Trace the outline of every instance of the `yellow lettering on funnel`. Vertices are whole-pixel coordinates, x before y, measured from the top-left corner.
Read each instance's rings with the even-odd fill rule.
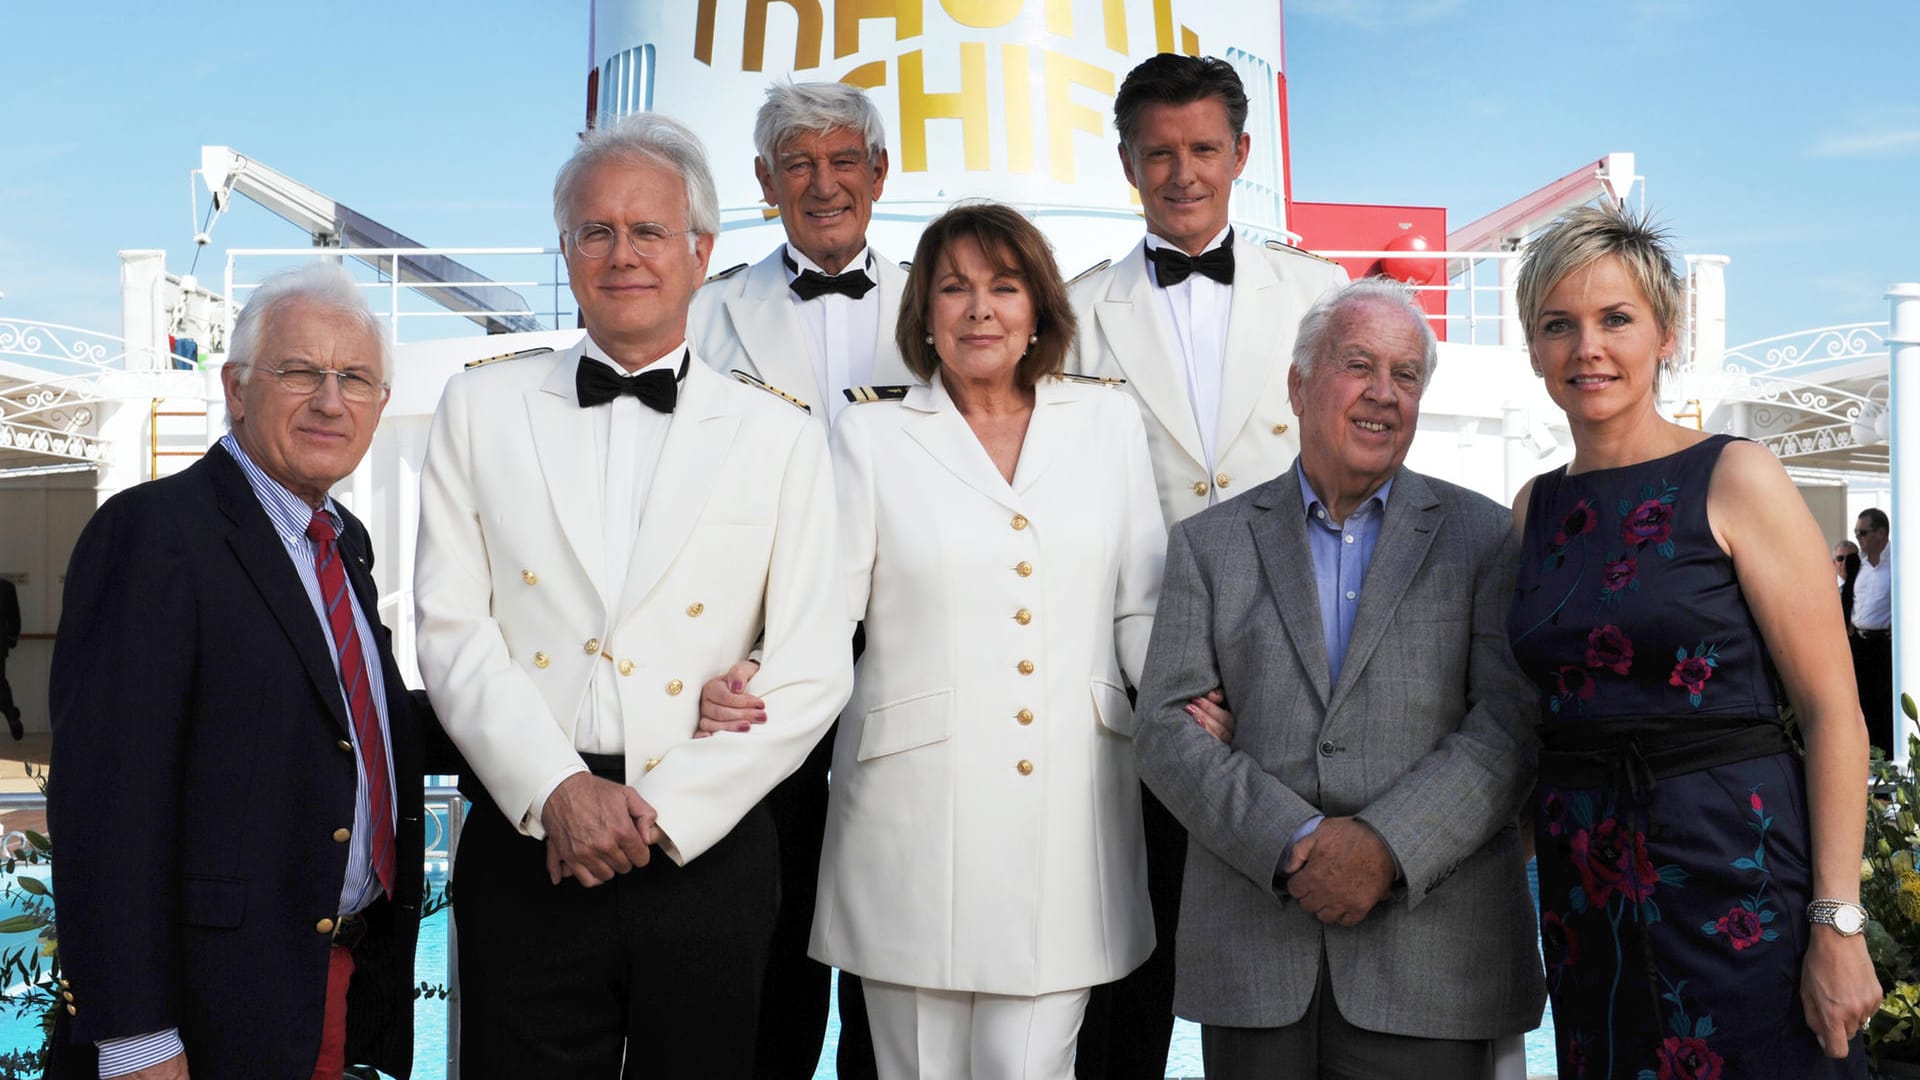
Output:
[[[1072,183],[1075,179],[1073,133],[1077,129],[1103,138],[1107,133],[1104,114],[1071,100],[1071,88],[1076,85],[1095,90],[1111,98],[1115,91],[1114,74],[1110,71],[1050,50],[1043,50],[1045,74],[1050,171],[1054,179],[1064,183]]]
[[[1024,4],[1024,0],[941,0],[942,6],[954,20],[962,25],[979,28],[991,28],[1005,25],[1013,20],[1019,13]]]
[[[869,19],[895,19],[894,39],[898,41],[920,36],[923,31],[922,0],[837,0],[834,9],[834,57],[841,58],[859,51],[859,22]]]
[[[925,88],[924,53],[918,49],[901,54],[899,64],[902,168],[910,173],[927,171],[927,121],[938,119],[960,119],[962,126],[964,168],[972,172],[991,168],[985,43],[967,42],[960,45],[962,86],[959,92],[928,93]]]
[[[1014,173],[1027,174],[1034,172],[1034,142],[1032,118],[1033,111],[1029,49],[1024,45],[1003,44],[1002,51],[1003,100],[1007,131],[1008,169]]]
[[[798,20],[793,66],[794,70],[808,70],[820,64],[824,22],[819,0],[748,0],[743,38],[743,54],[742,69],[746,71],[764,71],[764,58],[769,7],[776,3],[784,4],[794,11]],[[708,12],[704,1],[701,13],[703,21]],[[706,24],[710,36],[711,24]]]

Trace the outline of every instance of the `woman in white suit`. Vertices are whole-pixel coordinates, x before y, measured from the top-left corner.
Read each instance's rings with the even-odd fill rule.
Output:
[[[1089,988],[1131,971],[1153,947],[1126,686],[1140,677],[1161,575],[1165,541],[1142,421],[1131,396],[1107,385],[1059,377],[1075,322],[1046,240],[1017,210],[982,202],[959,206],[928,225],[917,252],[897,331],[904,359],[926,383],[848,411],[832,434],[850,618],[866,622],[866,649],[835,746],[827,830],[810,954],[861,976],[883,1077],[1068,1077]]]

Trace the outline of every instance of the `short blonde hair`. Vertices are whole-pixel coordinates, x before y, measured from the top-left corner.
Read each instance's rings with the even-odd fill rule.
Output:
[[[1537,319],[1547,296],[1568,276],[1607,256],[1617,256],[1648,302],[1661,331],[1679,333],[1683,319],[1683,281],[1674,269],[1676,261],[1666,230],[1657,226],[1649,213],[1637,213],[1609,204],[1579,207],[1561,216],[1528,246],[1517,280],[1516,300],[1526,341],[1531,344]]]

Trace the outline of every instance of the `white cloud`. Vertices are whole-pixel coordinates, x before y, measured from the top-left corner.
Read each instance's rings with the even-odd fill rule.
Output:
[[[1905,128],[1844,135],[1831,135],[1821,140],[1812,147],[1810,153],[1816,157],[1877,157],[1899,155],[1920,149],[1920,128]]]

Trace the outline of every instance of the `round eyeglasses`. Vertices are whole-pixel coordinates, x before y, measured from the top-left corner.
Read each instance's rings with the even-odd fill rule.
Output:
[[[249,366],[272,375],[282,389],[292,394],[304,396],[318,392],[329,375],[336,377],[340,395],[344,400],[355,403],[367,403],[376,399],[386,390],[385,386],[357,372],[296,365],[283,368],[273,368],[255,364]]]
[[[672,230],[657,222],[641,222],[628,227],[625,231],[630,246],[638,257],[651,259],[659,256],[673,239],[693,233],[692,229]],[[572,234],[573,248],[581,255],[590,258],[605,258],[613,252],[617,233],[613,227],[603,223],[589,223],[577,227]]]

